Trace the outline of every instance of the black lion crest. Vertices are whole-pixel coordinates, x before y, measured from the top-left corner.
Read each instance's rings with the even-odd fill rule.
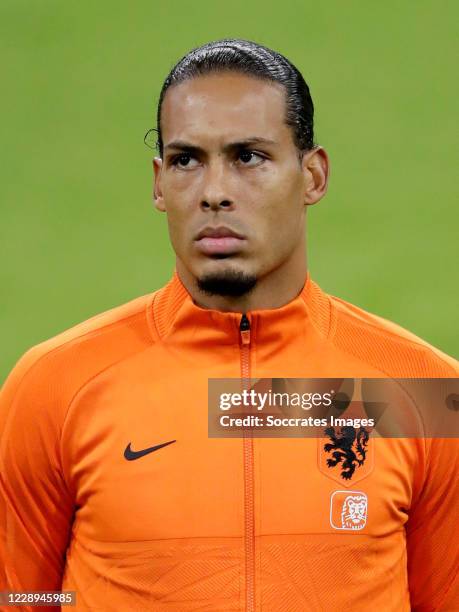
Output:
[[[366,429],[361,427],[357,429],[351,426],[342,426],[338,434],[333,427],[329,427],[325,430],[325,434],[331,439],[332,443],[326,443],[323,448],[327,453],[332,451],[332,458],[327,458],[327,463],[328,467],[334,467],[341,463],[341,475],[343,479],[350,480],[354,473],[357,466],[363,465],[366,457],[366,449],[369,437],[369,433]]]

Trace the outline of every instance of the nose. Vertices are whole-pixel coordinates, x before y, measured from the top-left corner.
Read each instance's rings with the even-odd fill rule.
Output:
[[[211,210],[215,211],[228,209],[231,210],[234,206],[234,202],[229,193],[229,188],[227,182],[227,178],[223,160],[209,165],[203,178],[204,182],[200,205],[202,210]]]

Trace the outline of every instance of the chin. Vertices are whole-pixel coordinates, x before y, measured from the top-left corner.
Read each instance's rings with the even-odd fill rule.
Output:
[[[226,266],[216,266],[212,269],[204,271],[200,274],[196,276],[196,282],[199,290],[208,295],[217,295],[225,297],[240,297],[246,295],[252,291],[257,284],[258,278],[255,274],[248,272],[238,266],[230,265]]]

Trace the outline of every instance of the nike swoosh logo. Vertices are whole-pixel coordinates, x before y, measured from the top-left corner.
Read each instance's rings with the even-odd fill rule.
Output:
[[[138,451],[133,451],[131,448],[131,443],[128,444],[124,452],[124,456],[127,461],[135,460],[148,454],[158,450],[177,441],[173,440],[171,441],[160,444]]]

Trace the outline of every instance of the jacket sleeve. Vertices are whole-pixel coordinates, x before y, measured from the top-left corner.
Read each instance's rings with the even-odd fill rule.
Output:
[[[46,366],[46,358],[35,348],[25,354],[13,370],[0,392],[0,591],[19,591],[60,590],[61,586],[66,552],[73,515],[73,506],[71,494],[67,488],[61,467],[60,443],[61,419],[55,409],[56,399],[59,395],[59,375]]]
[[[416,612],[439,611],[445,612],[459,609],[459,440],[452,438],[426,439],[428,457],[424,485],[410,512],[410,517],[406,527],[407,543],[409,585],[412,609]]]

